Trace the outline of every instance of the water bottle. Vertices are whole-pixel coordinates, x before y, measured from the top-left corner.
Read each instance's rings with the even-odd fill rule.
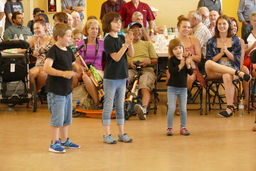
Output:
[[[239,116],[243,116],[244,114],[244,107],[243,102],[241,99],[238,106],[239,111],[238,114]]]
[[[170,27],[168,30],[168,35],[172,35],[172,29]]]
[[[16,40],[18,40],[19,39],[17,35],[18,34],[14,34],[14,35],[13,39]]]
[[[164,25],[164,35],[167,40],[168,38],[168,31],[166,25]]]
[[[24,40],[23,34],[20,34],[19,36],[19,40]]]

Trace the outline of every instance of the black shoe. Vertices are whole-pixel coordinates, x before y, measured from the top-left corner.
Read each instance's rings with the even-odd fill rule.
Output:
[[[228,113],[226,110],[219,113],[217,114],[221,117],[229,117],[233,115],[234,107],[232,105],[228,105],[227,108],[231,110],[231,113]]]
[[[244,73],[243,77],[242,78],[244,81],[249,82],[250,82],[250,81],[252,78],[252,76],[248,74]],[[235,72],[235,76],[236,74],[238,76],[241,71],[236,70]]]

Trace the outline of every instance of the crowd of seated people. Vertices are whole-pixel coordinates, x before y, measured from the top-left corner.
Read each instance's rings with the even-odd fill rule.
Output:
[[[207,78],[214,79],[222,79],[225,87],[229,87],[225,92],[227,103],[227,109],[218,114],[223,117],[230,117],[234,111],[235,93],[235,88],[232,81],[238,77],[243,78],[244,102],[245,107],[254,110],[253,105],[249,103],[250,99],[250,92],[249,83],[251,76],[256,77],[256,73],[255,68],[251,67],[250,58],[250,52],[256,48],[256,13],[252,13],[250,17],[250,22],[252,26],[252,31],[243,36],[247,39],[243,40],[236,36],[238,29],[238,24],[235,18],[231,16],[221,15],[216,10],[209,11],[206,7],[202,7],[197,10],[188,12],[187,18],[183,15],[178,18],[177,29],[178,27],[178,37],[184,45],[185,49],[184,56],[192,56],[194,66],[192,66],[194,73],[188,77],[187,84],[189,90],[195,80],[199,81],[198,76],[202,77],[201,72],[205,68]],[[21,7],[19,11],[7,14],[7,28],[4,30],[3,39],[13,39],[15,34],[24,36],[24,40],[28,40],[33,51],[32,55],[36,58],[35,66],[29,70],[30,84],[37,83],[37,94],[44,85],[47,77],[42,68],[47,50],[54,44],[52,33],[53,26],[49,25],[49,20],[44,11],[39,8],[35,8],[33,12],[33,20],[29,20],[28,27],[23,26],[23,14],[24,12],[22,4],[18,1]],[[72,36],[73,42],[70,44],[73,50],[81,46],[85,46],[78,51],[86,64],[92,63],[102,77],[104,73],[102,65],[102,61],[104,49],[104,42],[99,22],[95,16],[91,16],[85,21],[81,21],[81,15],[76,11],[69,11],[68,13],[62,12],[56,12],[53,16],[54,25],[60,22],[70,25],[73,31]],[[142,3],[137,0],[134,0],[119,7],[119,13],[123,17],[123,29],[128,30],[124,32],[132,31],[135,37],[140,39],[134,39],[134,46],[142,42],[148,47],[153,48],[150,43],[155,18],[152,11],[147,7],[150,12],[145,15],[139,10],[132,13],[126,14],[125,10],[132,4]],[[73,79],[73,88],[77,86],[79,81],[83,81],[86,88],[93,100],[96,108],[102,108],[102,103],[98,95],[97,89],[84,70],[83,63],[77,57],[77,64],[81,67]],[[144,107],[147,107],[149,100],[147,93],[140,108],[140,119],[143,119],[145,112]],[[131,21],[137,23],[135,28],[126,29]],[[149,56],[150,62],[154,63],[155,56]],[[148,44],[140,40],[142,35]],[[127,63],[131,68],[133,59]],[[140,47],[134,50],[135,56]],[[129,70],[129,78],[133,75]],[[112,6],[117,5],[112,2]],[[142,87],[141,91],[145,93]],[[33,38],[29,39],[31,35]]]

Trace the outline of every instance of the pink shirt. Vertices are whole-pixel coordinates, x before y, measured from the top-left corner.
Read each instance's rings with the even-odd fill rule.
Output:
[[[150,21],[155,19],[153,13],[150,8],[146,3],[140,2],[139,3],[137,10],[131,0],[130,2],[126,3],[121,6],[121,8],[118,13],[121,15],[122,21],[126,22],[125,23],[124,28],[127,28],[128,24],[132,22],[131,20],[132,16],[133,13],[137,11],[141,12],[143,15],[143,22],[144,28],[146,25],[146,21]]]

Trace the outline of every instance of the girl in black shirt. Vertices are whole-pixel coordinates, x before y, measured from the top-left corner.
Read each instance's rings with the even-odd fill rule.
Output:
[[[192,75],[193,71],[191,67],[192,57],[190,56],[184,57],[183,54],[184,50],[184,46],[182,42],[178,39],[174,39],[170,41],[169,46],[168,52],[171,57],[168,62],[168,67],[170,75],[171,75],[168,81],[167,97],[168,99],[167,127],[168,127],[166,133],[169,136],[173,135],[173,119],[176,107],[176,98],[177,96],[179,101],[180,115],[181,121],[180,130],[180,134],[185,135],[189,135],[190,133],[186,128],[187,111],[186,107],[187,101],[187,74]]]

